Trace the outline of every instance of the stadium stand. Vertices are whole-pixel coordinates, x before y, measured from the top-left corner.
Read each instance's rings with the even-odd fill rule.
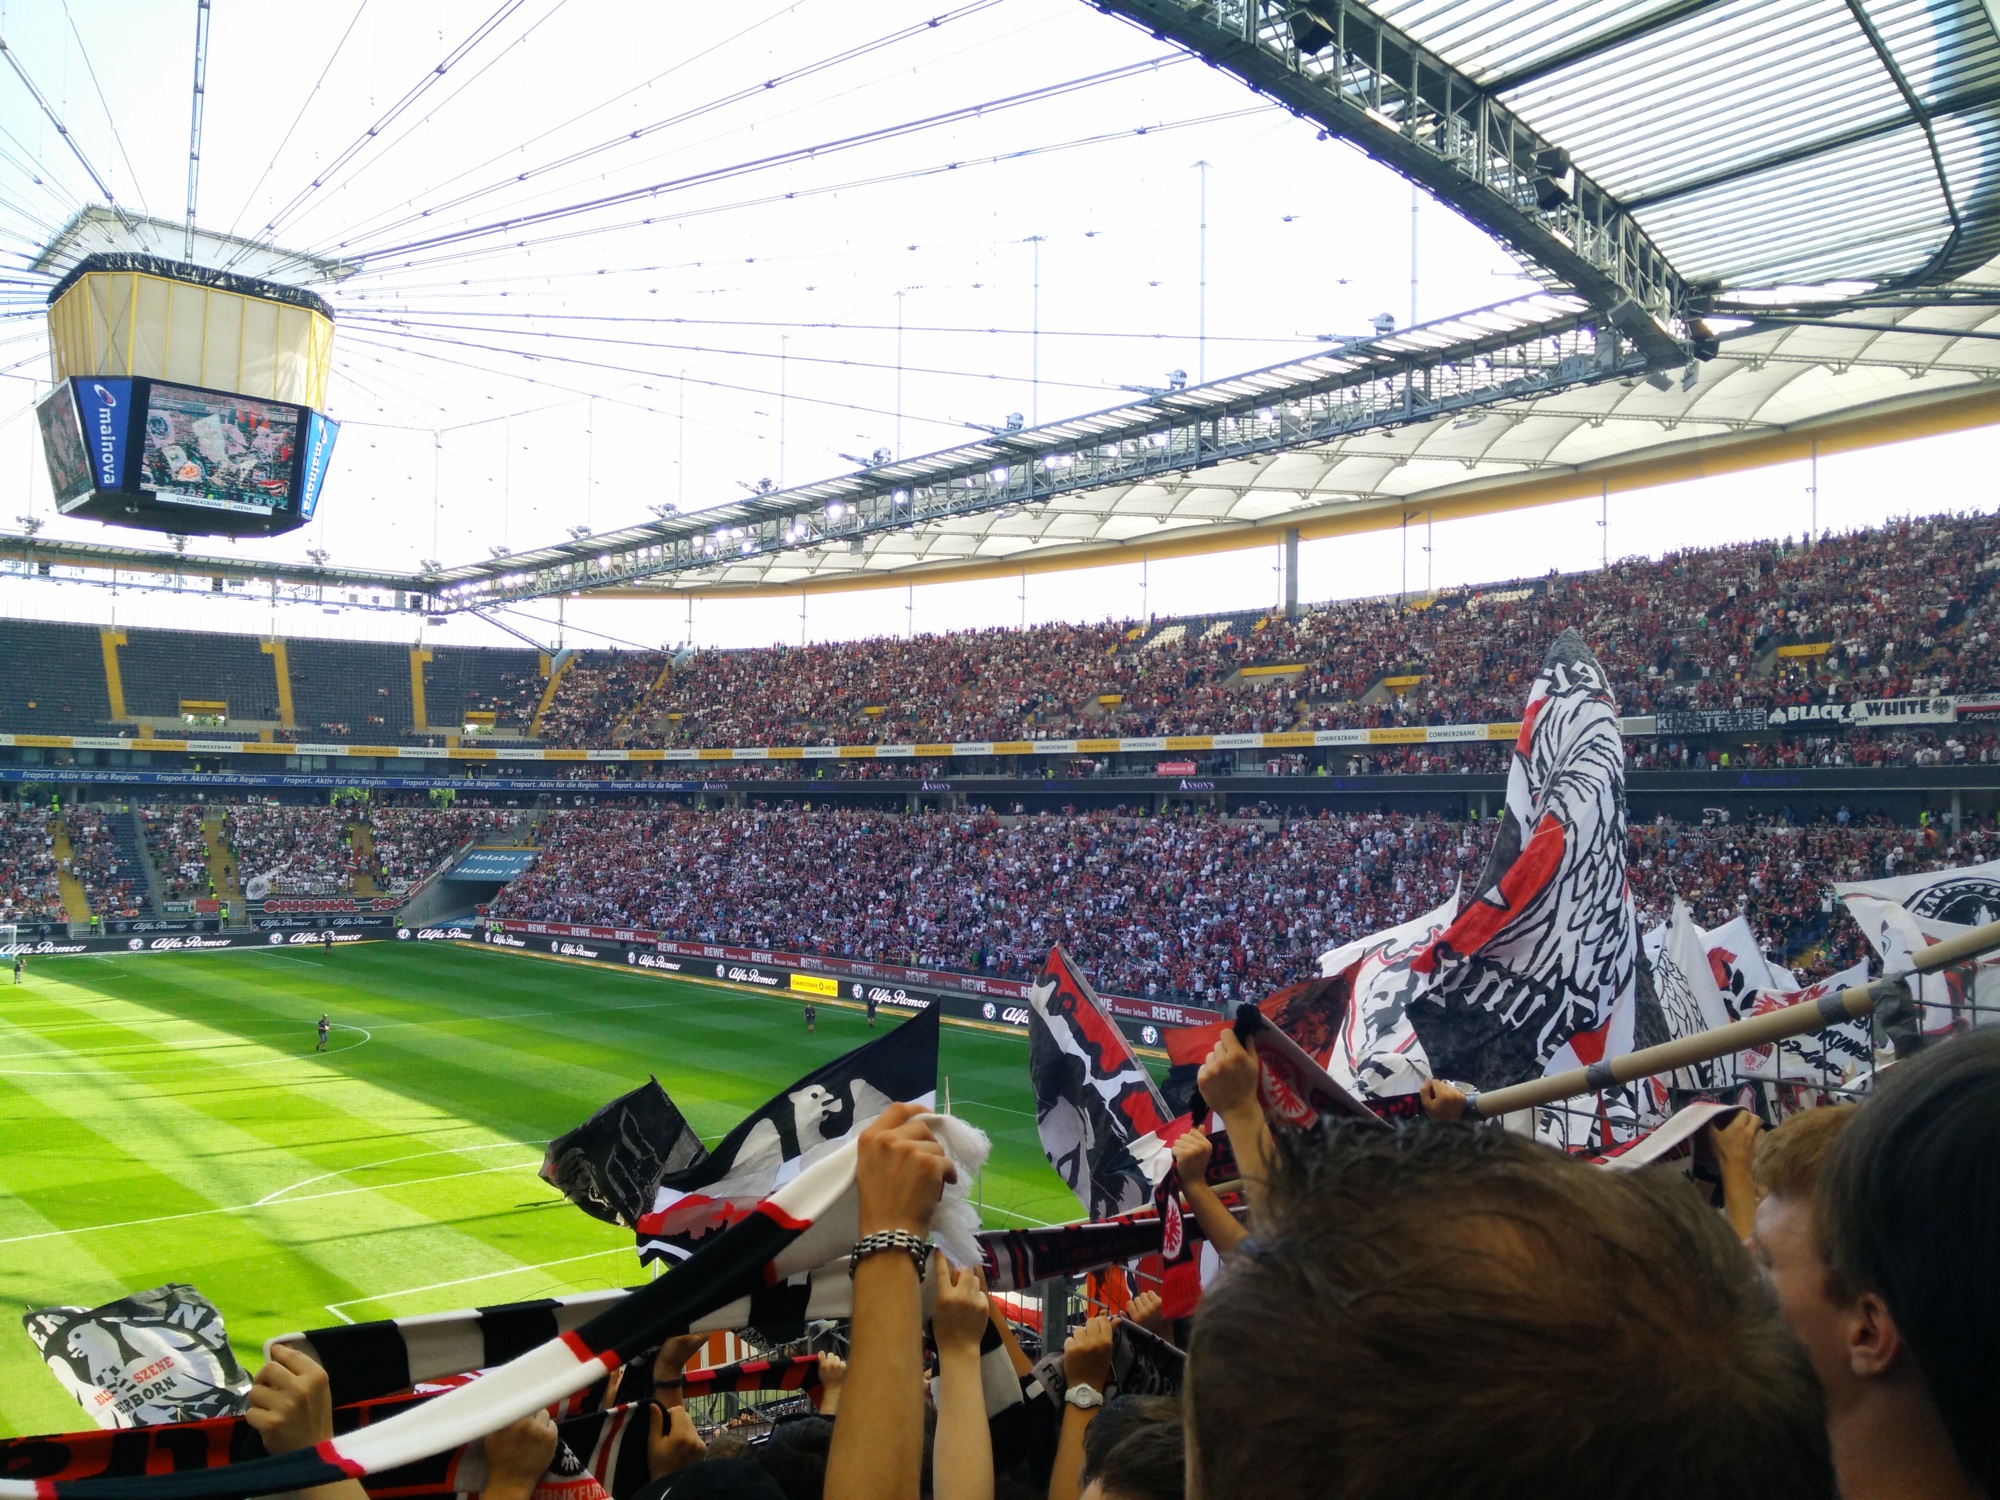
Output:
[[[71,847],[72,870],[84,889],[92,917],[136,917],[147,914],[149,906],[141,856],[129,816],[125,812],[73,807],[64,816]]]
[[[222,823],[223,836],[236,861],[240,879],[245,885],[261,876],[270,876],[273,895],[328,895],[348,893],[353,889],[358,858],[346,836],[348,819],[342,810],[323,807],[296,807],[248,802],[228,808]]]
[[[46,809],[0,804],[0,923],[62,922],[66,915],[56,874],[53,837]]]
[[[12,619],[0,627],[8,658],[8,669],[0,686],[0,720],[9,731],[55,734],[97,734],[110,713],[99,633],[94,627]]]
[[[1102,988],[1128,995],[1170,994],[1223,1003],[1308,976],[1318,953],[1429,911],[1479,875],[1495,825],[1402,814],[1292,818],[1049,816],[749,808],[724,811],[601,807],[554,812],[543,822],[541,856],[492,903],[498,917],[649,928],[680,939],[774,948],[1020,979],[1035,973],[1053,941],[1065,942]],[[1664,921],[1678,892],[1705,927],[1748,914],[1772,955],[1817,977],[1853,962],[1865,945],[1824,894],[1821,882],[1977,862],[2000,855],[2000,833],[1898,828],[1841,814],[1824,825],[1693,826],[1660,821],[1630,831],[1631,879],[1644,920]]]
[[[148,851],[167,899],[179,901],[210,896],[207,842],[203,830],[203,808],[185,805],[176,807],[148,806],[139,811],[146,835]]]
[[[390,744],[414,728],[407,646],[376,643],[300,639],[288,643],[295,721],[294,737],[307,743],[327,739]]]
[[[668,657],[659,653],[621,653],[614,651],[579,653],[557,684],[556,693],[542,719],[537,739],[546,744],[566,748],[624,744],[629,737],[618,734],[668,667]]]
[[[1295,619],[1243,613],[1148,624],[1063,625],[695,653],[673,668],[663,652],[579,652],[561,677],[538,731],[545,746],[698,748],[1125,737],[1380,728],[1512,720],[1549,640],[1572,625],[1597,649],[1625,715],[1740,708],[1800,710],[1867,699],[2000,690],[1991,588],[2000,559],[2000,518],[1940,516],[1821,539],[1702,549],[1410,600],[1391,598],[1318,605]],[[398,743],[416,730],[405,645],[302,640],[288,642],[296,740]],[[135,630],[121,651],[128,715],[172,716],[184,697],[227,701],[232,718],[275,718],[273,665],[253,638]],[[90,734],[107,715],[103,667],[94,630],[13,621],[0,634],[25,668],[3,705],[4,728]],[[438,647],[425,670],[428,729],[458,731],[470,712],[494,713],[497,728],[526,728],[546,684],[536,652]],[[1896,765],[1926,746],[1954,758],[1951,746],[1922,735],[1895,746],[1827,736],[1824,726],[1799,726],[1791,756]],[[1492,768],[1494,750],[1376,746],[1354,769],[1387,772]],[[1688,747],[1647,747],[1656,761]]]
[[[424,671],[427,723],[452,730],[466,724],[471,713],[493,713],[495,728],[524,730],[532,715],[542,679],[536,651],[459,647],[435,647]]]
[[[225,703],[228,718],[276,722],[280,714],[273,659],[262,651],[258,637],[175,631],[129,629],[118,656],[128,716],[172,720],[181,717],[183,700]],[[102,678],[101,656],[97,673]]]
[[[497,809],[476,808],[430,809],[370,807],[367,817],[375,859],[374,876],[380,890],[400,893],[424,877],[469,840],[495,835],[513,823],[512,815]]]

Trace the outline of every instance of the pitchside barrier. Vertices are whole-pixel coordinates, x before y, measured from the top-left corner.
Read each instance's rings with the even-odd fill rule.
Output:
[[[27,938],[10,945],[0,945],[0,957],[10,959],[17,953],[31,958],[123,953],[200,952],[282,946],[322,946],[330,934],[336,944],[345,945],[361,941],[366,937],[387,937],[387,930],[370,933],[319,928],[298,931],[156,932],[82,938]]]
[[[471,940],[495,946],[785,992],[801,999],[820,997],[906,1010],[921,1009],[935,999],[946,1016],[984,1021],[1025,1032],[1029,1021],[1027,982],[755,948],[680,942],[646,930],[500,919],[486,922],[475,935],[448,929],[398,929],[398,936],[420,941]],[[1224,1020],[1222,1013],[1190,1004],[1106,995],[1099,997],[1121,1029],[1137,1046],[1160,1047],[1168,1029]]]

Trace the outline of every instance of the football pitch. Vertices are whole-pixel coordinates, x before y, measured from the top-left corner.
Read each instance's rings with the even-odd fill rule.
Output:
[[[629,1233],[584,1216],[536,1177],[543,1143],[654,1073],[709,1144],[782,1086],[869,1038],[860,1011],[820,1001],[817,1033],[808,1037],[797,1001],[637,972],[446,944],[374,942],[334,950],[242,949],[203,955],[80,956],[32,963],[25,985],[0,975],[0,1289],[9,1311],[0,1333],[0,1435],[75,1430],[92,1424],[43,1366],[18,1317],[28,1307],[98,1304],[169,1280],[193,1284],[222,1310],[239,1357],[254,1370],[264,1338],[283,1331],[636,1284],[642,1278]],[[1034,1125],[1025,1039],[946,1022],[939,1058],[955,1112],[987,1131],[995,1149],[977,1190],[989,1226],[1016,1226],[1076,1218],[1080,1206],[1043,1160]],[[314,1023],[324,1010],[335,1022],[328,1053],[314,1054]]]

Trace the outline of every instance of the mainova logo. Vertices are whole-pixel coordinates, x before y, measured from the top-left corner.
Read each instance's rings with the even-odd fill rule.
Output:
[[[102,488],[116,488],[118,481],[117,442],[113,413],[118,404],[115,393],[102,384],[93,382],[93,392],[99,404],[97,414],[96,450],[100,474],[99,483]]]

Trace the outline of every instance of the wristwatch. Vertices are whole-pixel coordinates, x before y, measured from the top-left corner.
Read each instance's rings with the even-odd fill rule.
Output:
[[[1104,1405],[1104,1396],[1099,1390],[1089,1384],[1079,1383],[1068,1387],[1063,1398],[1067,1404],[1083,1410],[1087,1410]]]

